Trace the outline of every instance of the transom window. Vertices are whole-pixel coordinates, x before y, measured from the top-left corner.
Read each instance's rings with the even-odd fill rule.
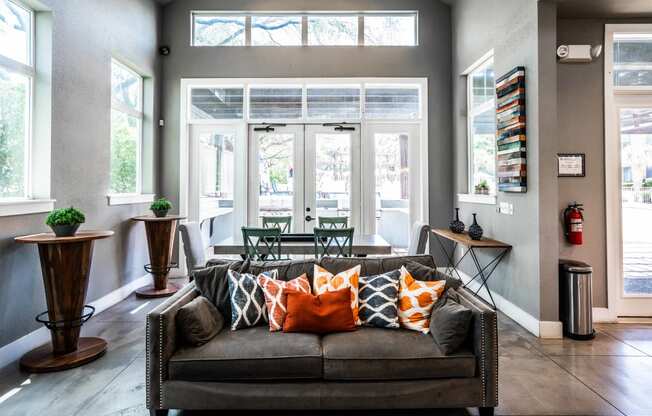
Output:
[[[471,70],[467,74],[467,89],[468,93],[467,104],[468,121],[469,185],[469,193],[494,195],[496,191],[496,149],[495,138],[496,130],[495,79],[493,62],[493,55],[481,61]]]
[[[614,33],[613,38],[613,83],[616,88],[635,89],[652,89],[652,34],[648,33]]]
[[[372,83],[338,80],[331,83],[322,81],[318,83],[301,80],[300,84],[283,82],[260,84],[256,82],[228,85],[194,86],[189,89],[189,99],[188,119],[192,121],[207,121],[211,120],[232,121],[243,120],[257,122],[304,122],[308,121],[357,122],[364,120],[421,120],[422,95],[420,85],[408,82]]]
[[[142,128],[143,122],[143,78],[138,74],[120,62],[112,59],[111,72],[111,89],[112,93],[111,118],[111,175],[110,192],[114,194],[137,194],[141,193],[142,178],[141,171]]]
[[[31,198],[30,179],[30,159],[33,83],[35,74],[33,54],[33,12],[19,4],[8,0],[0,0],[0,199],[18,199]]]
[[[328,12],[294,13],[289,12],[265,13],[243,13],[194,11],[192,15],[192,46],[357,46],[416,46],[418,42],[417,35],[418,13],[413,11],[387,13],[377,12],[340,12],[336,13]]]

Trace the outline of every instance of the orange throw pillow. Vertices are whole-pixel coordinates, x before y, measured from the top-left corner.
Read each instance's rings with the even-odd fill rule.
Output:
[[[354,320],[357,326],[362,325],[359,315],[359,301],[358,297],[359,287],[359,279],[361,267],[360,265],[334,275],[322,267],[314,265],[313,290],[313,294],[320,295],[329,292],[337,291],[346,288],[350,288],[351,299],[350,306],[353,312]]]
[[[283,326],[283,332],[302,332],[322,334],[355,330],[356,326],[350,304],[351,300],[350,287],[337,291],[324,293],[316,296],[287,289],[287,311]]]
[[[419,281],[413,278],[406,268],[402,267],[401,269],[399,297],[398,304],[398,312],[399,322],[402,327],[412,330],[421,332],[425,334],[429,333],[430,319],[434,305],[444,292],[445,286],[445,280],[437,281]]]
[[[310,293],[311,289],[306,273],[294,279],[287,281],[278,280],[273,277],[270,277],[264,274],[260,274],[257,278],[258,283],[262,289],[265,296],[270,331],[273,332],[282,330],[284,320],[286,315],[287,291],[292,290],[304,293]]]

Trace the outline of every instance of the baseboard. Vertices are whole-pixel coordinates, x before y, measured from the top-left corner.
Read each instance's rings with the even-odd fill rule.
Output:
[[[50,333],[45,327],[41,327],[6,345],[0,348],[0,369],[19,359],[23,354],[50,341]],[[150,283],[151,277],[147,275],[139,278],[119,288],[96,300],[88,303],[95,308],[95,314],[99,313],[113,306],[126,298],[135,290]]]
[[[545,338],[563,338],[562,323],[557,321],[541,321],[531,315],[510,301],[506,299],[499,294],[492,292],[492,296],[496,305],[497,309],[515,321],[529,332],[538,337]],[[474,292],[480,288],[480,283],[477,279],[469,283],[468,288]],[[491,302],[484,288],[477,295],[489,303]],[[458,270],[463,282],[467,283],[472,280],[470,276]],[[445,268],[440,268],[440,271],[445,272]]]
[[[616,314],[612,312],[609,308],[599,307],[595,307],[592,309],[593,315],[593,323],[614,323],[618,321],[618,318]]]

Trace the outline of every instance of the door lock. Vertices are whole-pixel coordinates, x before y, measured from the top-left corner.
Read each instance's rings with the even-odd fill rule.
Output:
[[[313,218],[309,215],[308,215],[304,218],[306,219],[304,220],[309,222],[314,220],[314,218]]]

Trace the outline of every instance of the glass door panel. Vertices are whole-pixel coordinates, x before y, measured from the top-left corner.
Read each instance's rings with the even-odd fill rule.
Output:
[[[374,134],[375,162],[375,174],[376,230],[384,239],[392,243],[393,248],[406,249],[408,245],[410,225],[409,220],[409,178],[408,155],[408,134],[397,132],[379,132]]]
[[[193,126],[190,145],[191,157],[197,162],[192,164],[190,169],[189,220],[196,221],[200,223],[205,242],[211,244],[215,244],[232,237],[243,218],[241,214],[243,205],[242,197],[238,195],[238,189],[244,185],[244,181],[240,179],[236,173],[238,162],[239,146],[244,145],[243,133],[239,127],[227,125],[206,125],[202,126]]]
[[[353,163],[360,158],[360,131],[358,125],[333,126],[306,125],[306,171],[305,226],[307,231],[318,226],[318,217],[347,217],[349,227],[355,227],[359,224],[360,212],[360,174],[359,163]]]
[[[652,107],[647,108],[621,108],[619,113],[620,119],[621,189],[622,251],[622,297],[645,297],[652,296]]]
[[[262,227],[262,217],[275,216],[291,216],[293,220],[292,231],[301,231],[303,227],[303,221],[300,217],[302,212],[303,167],[299,165],[303,159],[303,126],[285,126],[273,127],[254,125],[250,127],[252,154],[251,166],[253,170],[251,192],[249,225]]]

